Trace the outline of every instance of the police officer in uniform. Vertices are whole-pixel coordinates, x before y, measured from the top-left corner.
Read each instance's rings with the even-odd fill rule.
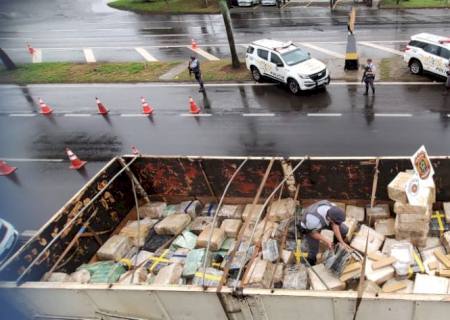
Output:
[[[362,82],[364,81],[366,87],[365,94],[363,95],[368,95],[369,86],[371,87],[373,95],[374,94],[375,94],[374,82],[376,69],[372,61],[372,59],[368,59],[366,67],[364,68],[364,72],[361,83]]]
[[[323,200],[315,203],[306,208],[303,213],[303,217],[297,227],[304,236],[304,239],[308,247],[308,262],[312,265],[316,265],[316,257],[319,250],[319,246],[321,241],[327,245],[328,249],[332,249],[334,244],[319,233],[323,229],[331,229],[334,233],[337,240],[346,250],[351,251],[351,247],[345,243],[344,238],[348,231],[348,227],[344,224],[345,218],[345,213],[343,210],[327,200]]]
[[[198,58],[194,57],[196,56],[191,56],[191,60],[189,62],[188,68],[190,76],[193,73],[196,79],[200,86],[199,92],[203,92],[205,91],[204,86],[200,69],[200,64]]]

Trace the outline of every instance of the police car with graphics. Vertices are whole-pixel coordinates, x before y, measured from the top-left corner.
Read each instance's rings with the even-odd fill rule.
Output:
[[[420,33],[422,34],[413,35],[404,52],[404,60],[408,65],[412,74],[420,74],[424,71],[440,76],[445,77],[450,57],[450,38],[440,36],[426,33]]]
[[[253,42],[247,49],[246,58],[246,68],[251,71],[252,76],[255,81],[260,82],[267,78],[271,78],[287,85],[291,93],[296,94],[303,90],[308,90],[326,86],[330,81],[330,75],[326,65],[318,60],[311,57],[309,53],[296,46],[291,42],[284,43],[279,41],[266,39]]]

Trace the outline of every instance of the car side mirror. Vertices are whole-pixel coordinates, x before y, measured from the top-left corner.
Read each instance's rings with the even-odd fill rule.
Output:
[[[308,57],[311,57],[311,53],[309,51],[308,53]]]
[[[284,64],[282,63],[277,63],[276,66],[279,67],[284,67]]]

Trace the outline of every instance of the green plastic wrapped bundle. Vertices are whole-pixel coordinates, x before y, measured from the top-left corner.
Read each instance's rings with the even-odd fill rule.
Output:
[[[197,241],[197,236],[191,232],[186,230],[176,238],[172,244],[172,245],[175,249],[179,248],[183,248],[190,249],[190,250],[194,249]]]
[[[223,271],[215,269],[216,268],[206,268],[206,272],[204,276],[203,268],[200,268],[198,272],[196,272],[193,281],[193,285],[203,286],[210,287],[216,287],[218,286],[223,274]]]
[[[79,267],[76,271],[84,270],[88,270],[91,276],[89,283],[114,283],[118,281],[121,275],[127,271],[125,265],[122,263],[118,263],[111,261],[104,261],[91,264],[84,264]]]
[[[201,265],[202,263],[203,258],[205,254],[205,249],[195,249],[191,251],[190,251],[187,256],[185,262],[182,275],[184,277],[193,277],[195,273]]]

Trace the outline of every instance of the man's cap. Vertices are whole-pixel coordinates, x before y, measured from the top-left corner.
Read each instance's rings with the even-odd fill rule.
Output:
[[[332,206],[327,212],[328,217],[335,223],[339,225],[345,221],[345,212],[340,208],[336,206]]]
[[[189,57],[193,60],[197,58],[194,56]]]

